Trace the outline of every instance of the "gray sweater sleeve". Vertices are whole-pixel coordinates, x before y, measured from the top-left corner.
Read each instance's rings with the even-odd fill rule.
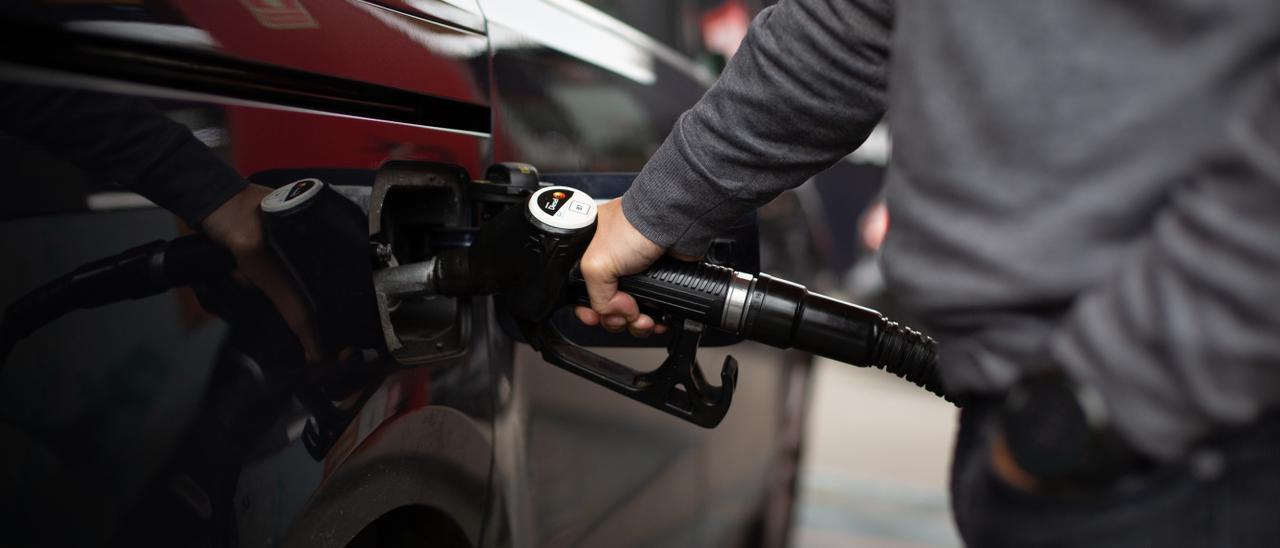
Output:
[[[860,145],[883,115],[892,8],[887,0],[785,0],[760,14],[719,80],[694,107],[684,114],[621,201],[624,215],[640,232],[655,243],[687,254],[702,255],[710,238],[737,219],[827,167]]]
[[[1131,444],[1164,461],[1185,455],[1189,447],[1204,436],[1246,424],[1280,403],[1280,244],[1280,76],[1269,70],[1225,122],[1226,146],[1215,162],[1193,174],[1171,193],[1148,238],[1140,242],[1108,282],[1081,297],[1072,312],[1049,340],[1052,358],[1078,380],[1099,389],[1118,428]]]

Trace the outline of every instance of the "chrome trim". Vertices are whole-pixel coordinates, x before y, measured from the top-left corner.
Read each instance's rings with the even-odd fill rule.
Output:
[[[735,334],[739,332],[742,321],[745,315],[746,307],[751,290],[757,280],[754,275],[735,271],[729,282],[721,322],[722,328]]]

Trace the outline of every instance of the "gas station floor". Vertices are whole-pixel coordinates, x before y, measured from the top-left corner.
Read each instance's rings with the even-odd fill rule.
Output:
[[[956,547],[961,545],[951,520],[947,497],[947,473],[957,416],[955,407],[880,370],[858,368],[820,359],[816,364],[800,491],[800,502],[792,544],[796,548],[856,547],[861,548]]]

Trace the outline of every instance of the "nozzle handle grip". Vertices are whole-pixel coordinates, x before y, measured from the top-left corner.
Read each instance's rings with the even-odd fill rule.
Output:
[[[779,348],[795,348],[849,364],[882,368],[947,399],[937,370],[936,345],[929,337],[887,319],[876,311],[812,292],[803,286],[765,274],[751,275],[703,262],[686,262],[665,256],[644,272],[619,279],[619,290],[632,295],[643,310],[660,321],[691,320]],[[588,304],[581,272],[572,273],[580,303]]]
[[[659,310],[680,318],[691,319],[710,326],[720,327],[733,270],[704,262],[690,262],[665,256],[644,272],[619,279],[619,289],[633,296],[642,308]]]

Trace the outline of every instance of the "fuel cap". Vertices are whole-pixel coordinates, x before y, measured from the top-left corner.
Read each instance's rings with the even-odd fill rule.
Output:
[[[576,231],[592,225],[596,221],[597,209],[594,200],[583,191],[563,186],[550,186],[539,190],[532,195],[527,204],[527,211],[531,219],[554,232]]]

